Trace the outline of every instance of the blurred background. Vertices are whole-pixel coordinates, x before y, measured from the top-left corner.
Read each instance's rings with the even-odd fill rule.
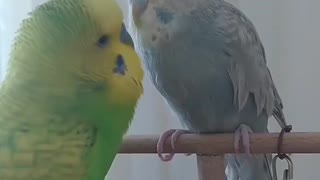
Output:
[[[287,121],[294,126],[293,131],[320,131],[319,107],[320,97],[320,73],[319,69],[320,65],[320,33],[320,13],[319,9],[320,5],[320,1],[316,0],[228,0],[243,11],[251,20],[256,27],[264,45],[266,50],[268,64],[279,92],[284,102]],[[175,180],[179,179],[190,180],[197,179],[197,172],[195,156],[187,157],[178,154],[170,163],[161,162],[156,155],[118,155],[107,178],[109,180],[138,180],[142,179],[161,180]],[[180,124],[175,115],[156,91],[146,77],[145,82],[145,93],[139,103],[133,124],[128,133],[129,134],[159,134],[169,128],[181,128]],[[5,72],[6,64],[14,35],[22,19],[26,18],[29,11],[47,0],[0,0],[0,76],[2,80],[5,76]],[[292,155],[294,166],[294,179],[316,179],[319,177],[316,173],[320,164],[320,156],[312,154],[304,155],[296,155]],[[274,119],[270,119],[270,131],[280,131]],[[122,8],[127,9],[127,0],[118,0]],[[282,174],[282,170],[286,165],[284,162],[280,167],[278,171]]]

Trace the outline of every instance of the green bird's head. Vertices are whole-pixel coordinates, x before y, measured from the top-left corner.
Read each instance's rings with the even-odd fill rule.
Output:
[[[131,39],[122,23],[122,17],[121,12],[113,0],[52,0],[35,9],[26,20],[24,20],[15,41],[9,62],[6,79],[13,80],[18,85],[25,86],[26,89],[31,88],[35,91],[45,88],[52,89],[51,91],[56,96],[85,92],[102,91],[107,93],[115,103],[121,103],[138,98],[142,91],[142,87],[141,82],[143,77],[143,73],[138,56],[135,53]]]

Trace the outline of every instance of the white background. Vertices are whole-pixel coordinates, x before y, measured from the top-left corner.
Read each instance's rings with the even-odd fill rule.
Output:
[[[268,60],[268,64],[273,75],[274,80],[285,105],[285,113],[288,120],[294,127],[294,131],[319,131],[320,127],[319,117],[320,87],[319,55],[320,29],[320,13],[319,9],[320,5],[320,0],[233,0],[232,2],[238,7],[252,20],[256,27],[265,46]],[[177,155],[173,161],[169,163],[164,163],[158,160],[157,155],[118,155],[108,176],[108,180],[139,180],[143,179],[156,180],[176,180],[180,179],[189,180],[193,180],[197,179],[197,172],[194,156],[190,157],[186,157],[182,155]],[[150,83],[146,79],[145,84],[145,93],[138,106],[134,122],[129,130],[129,134],[159,134],[166,129],[180,126],[179,122]],[[0,0],[0,73],[3,77],[12,39],[17,28],[20,22],[33,7],[46,0]],[[320,164],[320,156],[314,155],[293,155],[294,169],[294,179],[319,179],[318,171]],[[270,121],[270,131],[279,131],[272,118]],[[119,0],[122,5],[126,9],[126,0]]]

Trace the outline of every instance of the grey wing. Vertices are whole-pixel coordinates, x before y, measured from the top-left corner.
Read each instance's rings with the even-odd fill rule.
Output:
[[[273,85],[273,90],[275,98],[274,106],[272,116],[273,114],[273,116],[277,121],[281,128],[283,128],[288,125],[287,124],[283,111],[283,105],[282,101],[274,84]],[[272,78],[270,72],[269,73],[270,78],[272,81]]]
[[[240,11],[230,4],[226,2],[225,6],[220,7],[216,21],[216,25],[224,36],[226,45],[223,53],[231,59],[231,66],[229,70],[229,74],[234,88],[234,103],[239,111],[245,106],[249,95],[253,95],[257,109],[257,115],[260,115],[264,110],[269,116],[273,115],[281,126],[286,124],[284,116],[282,111],[283,105],[279,95],[277,91],[266,63],[266,58],[264,48],[253,24]]]

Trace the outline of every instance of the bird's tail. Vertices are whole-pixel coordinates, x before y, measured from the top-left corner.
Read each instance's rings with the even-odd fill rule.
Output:
[[[225,157],[227,164],[226,175],[227,173],[227,180],[272,180],[272,176],[271,165],[272,155],[270,154],[252,154],[251,158],[248,155],[244,154],[237,154],[239,155],[231,154],[226,154]]]

